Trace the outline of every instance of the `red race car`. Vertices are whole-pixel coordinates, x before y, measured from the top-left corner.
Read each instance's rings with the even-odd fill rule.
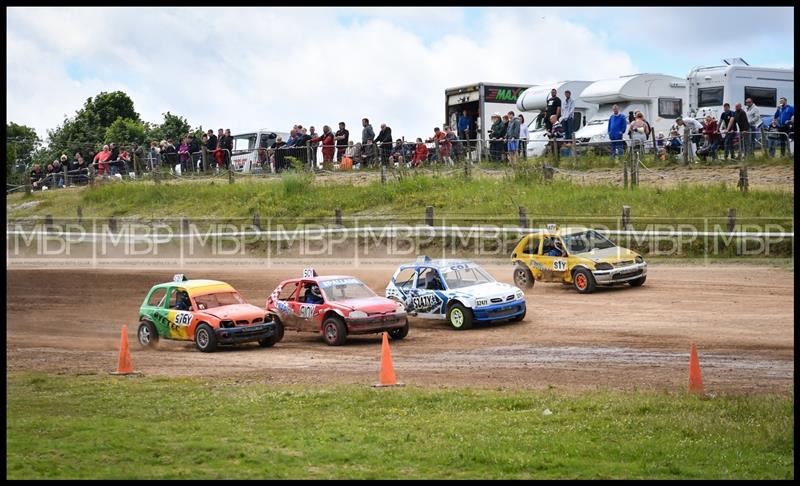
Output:
[[[290,279],[282,282],[267,299],[265,308],[274,321],[282,323],[285,329],[291,329],[321,333],[327,345],[340,345],[344,343],[348,335],[375,333],[387,331],[392,339],[402,339],[407,335],[409,328],[406,310],[403,304],[377,295],[359,279],[349,276],[319,276],[311,269],[305,269],[302,278]]]

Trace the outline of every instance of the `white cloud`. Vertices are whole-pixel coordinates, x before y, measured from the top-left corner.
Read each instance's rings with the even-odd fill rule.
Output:
[[[433,126],[443,123],[444,88],[480,81],[543,84],[568,79],[598,79],[635,72],[637,66],[623,48],[607,46],[605,37],[548,11],[546,20],[534,9],[491,9],[477,21],[477,31],[463,34],[464,9],[359,9],[354,17],[348,9],[297,9],[113,8],[109,9],[13,8],[7,10],[8,120],[35,127],[42,136],[80,108],[86,99],[102,91],[122,90],[130,95],[143,119],[158,123],[166,110],[187,117],[193,126],[232,128],[233,133],[264,126],[285,132],[293,123],[320,126],[345,121],[353,134],[360,133],[360,119],[366,115],[376,127],[386,121],[396,137],[430,136]],[[69,78],[66,65],[72,61],[90,71],[79,83]],[[440,27],[432,40],[415,29],[426,26]],[[335,14],[346,16],[340,24]]]

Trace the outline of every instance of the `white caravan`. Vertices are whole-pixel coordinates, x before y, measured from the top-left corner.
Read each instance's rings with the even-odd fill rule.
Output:
[[[700,120],[709,114],[718,119],[724,102],[728,102],[734,110],[736,102],[744,104],[745,98],[752,98],[766,124],[770,122],[775,112],[780,97],[786,97],[790,104],[793,104],[793,69],[784,69],[750,66],[740,58],[723,60],[727,65],[719,66],[697,67],[691,70],[686,78],[688,94],[688,114]]]
[[[549,139],[546,132],[545,123],[546,103],[552,89],[556,88],[558,96],[561,100],[563,110],[564,92],[568,89],[575,102],[575,109],[573,117],[574,131],[578,130],[586,125],[587,121],[594,117],[598,109],[598,103],[589,103],[580,97],[582,91],[593,83],[589,81],[563,81],[546,87],[544,86],[533,87],[526,90],[518,97],[516,106],[518,110],[524,113],[528,125],[529,137],[527,147],[527,156],[532,157],[540,156],[545,152]]]
[[[637,110],[641,111],[655,133],[663,132],[667,135],[674,122],[685,111],[687,91],[685,79],[669,75],[644,73],[624,76],[618,78],[596,81],[583,90],[579,97],[585,102],[596,103],[600,106],[595,116],[582,128],[576,132],[576,138],[579,143],[601,144],[609,148],[607,130],[609,117],[612,113],[612,105],[617,104],[621,113],[627,117]],[[630,136],[626,133],[622,140],[629,140]]]
[[[258,160],[258,153],[259,149],[271,148],[275,144],[277,137],[281,137],[284,142],[288,139],[289,134],[284,132],[278,132],[266,129],[261,129],[250,132],[236,135],[233,138],[233,148],[231,156],[231,167],[236,171],[246,173],[252,172]],[[269,170],[272,170],[271,165]]]

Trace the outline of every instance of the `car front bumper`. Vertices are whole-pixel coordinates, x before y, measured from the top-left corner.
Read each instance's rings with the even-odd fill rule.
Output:
[[[277,324],[272,322],[262,324],[243,326],[238,326],[230,328],[221,328],[215,329],[215,336],[219,344],[231,344],[263,340],[275,336],[278,330]]]
[[[647,273],[647,266],[646,262],[613,269],[609,270],[593,271],[593,275],[597,284],[601,284],[605,285],[625,282],[631,280],[637,279],[646,275]]]
[[[524,299],[503,303],[472,309],[474,320],[480,322],[493,321],[514,318],[524,314],[526,310],[526,304]]]
[[[380,332],[398,328],[405,326],[407,321],[407,312],[393,313],[381,315],[358,318],[346,318],[345,321],[347,328],[348,334],[360,334]]]

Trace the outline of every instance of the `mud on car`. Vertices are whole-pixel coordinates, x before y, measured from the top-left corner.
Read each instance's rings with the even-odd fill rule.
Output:
[[[145,347],[153,347],[162,339],[194,342],[201,352],[212,352],[220,345],[233,344],[256,341],[263,347],[271,347],[283,338],[283,330],[280,323],[271,322],[267,313],[259,307],[248,304],[232,286],[220,281],[196,279],[191,281],[180,274],[175,276],[173,282],[159,284],[152,287],[145,298],[139,310],[140,323],[137,334],[140,344]]]
[[[404,304],[411,315],[432,319],[445,319],[457,330],[470,328],[474,322],[490,322],[507,320],[522,321],[526,314],[526,305],[523,291],[511,285],[498,282],[487,272],[475,263],[463,260],[433,260],[426,256],[420,256],[416,262],[400,265],[393,275],[386,289],[386,296]]]
[[[285,280],[272,292],[266,301],[265,308],[273,321],[280,323],[287,329],[319,333],[328,345],[334,346],[344,344],[348,335],[378,333],[386,331],[392,339],[403,339],[408,334],[409,326],[405,307],[392,300],[377,295],[359,279],[351,276],[320,276],[312,269],[305,269],[302,278]]]
[[[523,288],[532,288],[535,282],[553,282],[571,285],[580,293],[592,293],[598,285],[610,286],[626,283],[632,287],[638,287],[645,283],[647,272],[647,264],[641,255],[628,249],[616,245],[610,240],[595,230],[580,227],[559,229],[551,224],[548,229],[535,232],[523,237],[512,251],[511,260],[514,267],[513,275],[515,284]]]

